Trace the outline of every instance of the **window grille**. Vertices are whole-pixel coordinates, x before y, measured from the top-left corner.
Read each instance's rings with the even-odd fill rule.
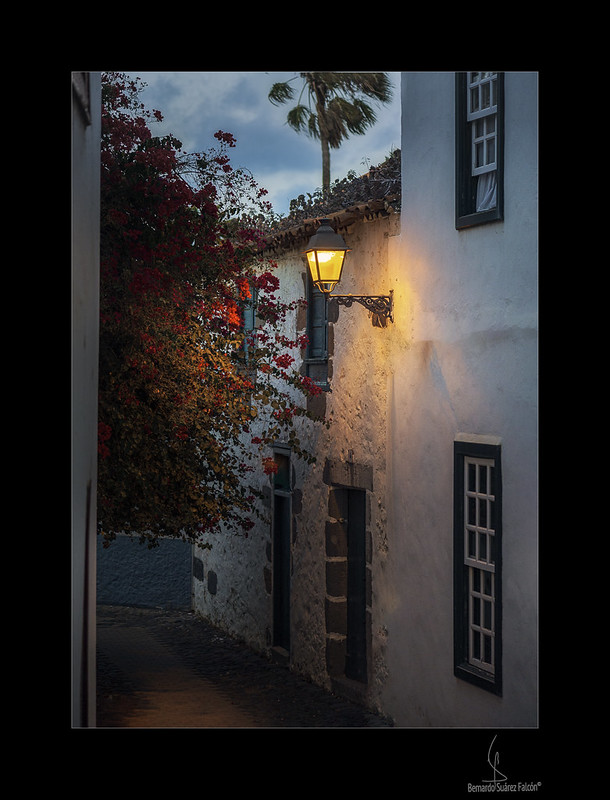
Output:
[[[494,460],[464,458],[465,512],[464,563],[468,571],[468,662],[493,674],[494,670],[494,651],[493,642],[495,634],[494,617],[495,539],[494,520],[495,498],[494,491],[495,477]]]
[[[456,74],[456,229],[462,229],[485,223],[503,219],[504,171],[504,78],[503,73],[489,72],[465,72]]]
[[[496,86],[497,74],[488,72],[469,72],[468,77],[468,106],[467,119],[471,126],[472,154],[471,174],[474,176],[495,170],[497,166],[496,161],[497,115]]]
[[[455,542],[455,675],[497,693],[501,693],[501,603],[500,560],[501,508],[500,445],[461,441],[455,444],[455,526],[454,530]]]

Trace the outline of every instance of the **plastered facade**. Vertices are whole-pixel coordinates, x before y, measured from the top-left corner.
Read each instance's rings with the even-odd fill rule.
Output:
[[[375,584],[373,572],[387,553],[386,419],[389,376],[389,330],[373,327],[368,311],[361,306],[341,307],[331,301],[329,312],[329,372],[331,389],[314,401],[331,421],[328,429],[305,420],[300,423],[300,439],[318,459],[312,466],[293,456],[292,461],[291,643],[290,666],[301,674],[330,689],[336,682],[328,667],[335,649],[340,654],[344,635],[331,618],[342,613],[341,604],[344,598],[340,588],[328,588],[340,575],[344,559],[340,549],[333,551],[333,486],[359,488],[366,496],[367,586],[367,637],[371,658],[379,667],[370,671],[371,682],[365,693],[369,704],[375,707],[383,678],[384,624],[376,615],[371,593]],[[211,549],[196,552],[203,580],[193,580],[194,606],[206,617],[263,650],[272,646],[272,525],[259,523],[246,538],[218,537]],[[342,283],[342,293],[365,294],[381,293],[378,286],[388,283],[388,256],[400,231],[400,215],[393,215],[360,221],[341,232],[352,249],[353,261],[363,267],[351,270]],[[301,250],[282,254],[277,271],[283,299],[296,299],[305,297],[305,263]],[[304,315],[295,314],[288,323],[290,336],[304,332]],[[271,497],[271,480],[263,475],[259,482],[267,496]],[[206,576],[211,573],[216,576],[211,593]],[[354,685],[350,688],[361,700],[363,689]],[[369,265],[376,265],[374,275]]]
[[[330,390],[322,395],[331,428],[303,426],[302,439],[318,457],[313,466],[292,458],[292,504],[289,667],[326,687],[345,693],[404,727],[535,727],[537,723],[537,573],[537,81],[535,73],[506,74],[505,220],[460,232],[454,225],[454,73],[403,74],[402,212],[364,217],[339,230],[351,250],[337,294],[394,294],[394,321],[385,328],[374,327],[364,307],[329,305]],[[490,437],[501,444],[503,476],[503,693],[497,697],[454,676],[453,513],[453,447],[460,438]],[[201,614],[272,655],[272,572],[273,544],[271,524],[258,524],[246,539],[217,536],[211,550],[195,552],[194,606]],[[338,535],[335,495],[341,487],[362,490],[366,499],[364,517],[366,552],[366,680],[357,683],[339,674],[344,636],[341,585],[344,560]],[[278,258],[281,293],[286,300],[304,297],[304,261],[299,248]],[[288,323],[290,336],[302,331],[303,319],[296,314]],[[272,489],[268,478],[261,480],[271,505]]]

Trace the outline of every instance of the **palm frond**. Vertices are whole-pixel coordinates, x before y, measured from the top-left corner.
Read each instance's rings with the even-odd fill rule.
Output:
[[[351,96],[360,95],[364,95],[380,102],[387,102],[391,99],[392,93],[392,85],[388,77],[385,73],[377,72],[365,72],[357,73],[342,72],[338,73],[325,73],[323,74],[331,76],[329,85],[335,92],[340,91]]]
[[[280,82],[273,84],[268,94],[268,99],[275,105],[279,105],[293,98],[294,94],[293,88],[286,82]]]
[[[342,97],[335,97],[330,102],[326,110],[326,117],[327,128],[330,134],[330,143],[333,148],[338,148],[343,140],[347,138],[349,134],[364,134],[367,128],[374,124],[376,120],[376,115],[373,109],[364,101],[356,99],[351,102]]]
[[[288,112],[287,119],[288,124],[297,132],[304,130],[311,135],[312,122],[311,117],[315,117],[307,107],[302,105],[297,105]]]

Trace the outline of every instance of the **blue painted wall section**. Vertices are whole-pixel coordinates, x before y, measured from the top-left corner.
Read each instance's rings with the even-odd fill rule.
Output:
[[[103,548],[99,536],[97,548],[97,600],[98,604],[177,609],[191,609],[192,544],[179,540],[159,540],[159,546],[151,550],[145,545],[140,545],[136,539],[120,535],[107,549]]]

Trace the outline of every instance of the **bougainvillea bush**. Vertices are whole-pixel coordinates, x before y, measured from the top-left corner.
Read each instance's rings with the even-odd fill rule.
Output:
[[[235,532],[248,532],[257,509],[255,489],[250,486],[252,473],[275,469],[268,446],[280,436],[291,442],[296,453],[309,458],[301,448],[294,421],[306,415],[302,396],[319,391],[295,371],[295,350],[304,345],[278,332],[291,306],[281,302],[273,266],[262,258],[264,223],[272,211],[249,172],[231,167],[228,152],[235,143],[232,135],[219,131],[206,154],[187,154],[174,136],[154,136],[150,129],[160,112],[146,110],[138,97],[143,85],[117,72],[103,75],[101,179],[101,257],[98,474],[98,528],[107,546],[121,531],[140,534],[141,540],[154,546],[159,536],[183,537],[202,544],[220,524]],[[245,313],[256,296],[257,326],[245,326]]]

